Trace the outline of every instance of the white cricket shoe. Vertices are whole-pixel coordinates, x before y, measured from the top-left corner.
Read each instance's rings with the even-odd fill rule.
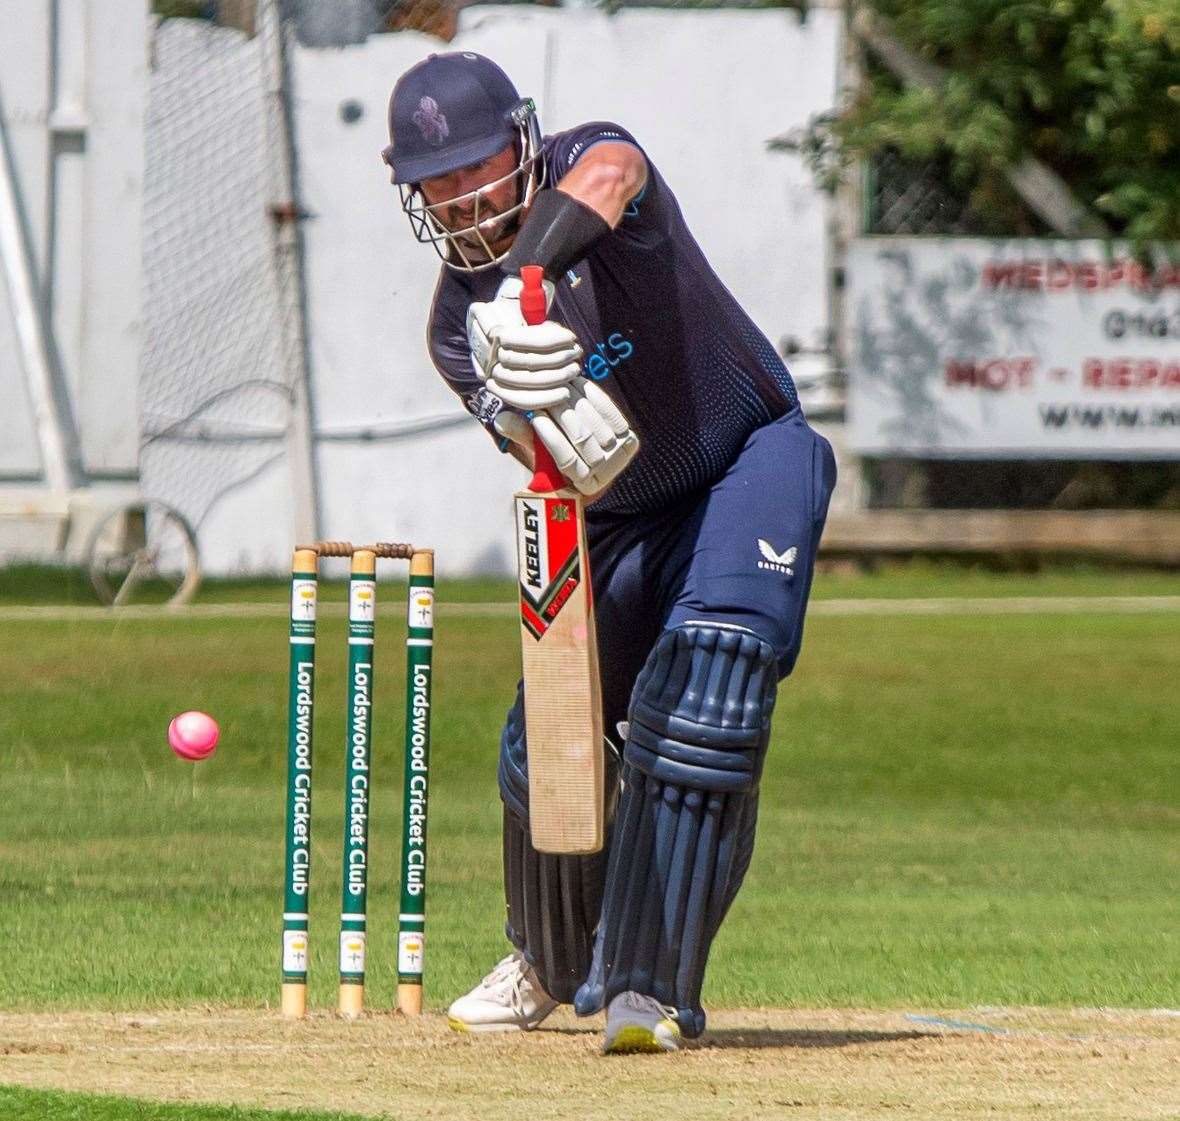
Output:
[[[462,1032],[480,1032],[533,1030],[559,1005],[543,988],[535,972],[520,952],[514,950],[494,967],[473,990],[453,1002],[447,1010],[451,1029]]]
[[[604,1052],[608,1054],[637,1053],[658,1053],[678,1050],[681,1036],[674,1010],[663,1006],[653,998],[633,991],[626,991],[616,996],[608,1005],[604,1046]]]

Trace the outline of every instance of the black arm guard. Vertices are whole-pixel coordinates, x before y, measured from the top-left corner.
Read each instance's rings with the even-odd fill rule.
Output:
[[[596,211],[560,190],[548,189],[537,193],[511,248],[501,266],[507,275],[517,275],[523,265],[541,265],[548,280],[556,281],[575,263],[585,257],[594,245],[610,232],[610,226]]]

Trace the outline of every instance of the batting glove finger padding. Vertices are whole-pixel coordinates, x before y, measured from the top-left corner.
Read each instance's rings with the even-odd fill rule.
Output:
[[[535,432],[550,453],[558,468],[568,481],[583,493],[592,493],[591,473],[588,466],[577,453],[570,441],[558,425],[547,412],[540,412],[533,417],[532,421]]]
[[[552,388],[528,389],[519,389],[503,386],[497,378],[488,378],[486,382],[487,388],[502,400],[506,405],[524,412],[533,412],[560,406],[569,400],[569,386],[563,385]]]
[[[563,381],[569,381],[581,374],[580,362],[583,352],[573,332],[559,323],[549,320],[535,325],[511,326],[505,325],[494,329],[497,342],[495,375],[503,382],[513,385],[512,376],[520,377],[523,388],[534,378],[546,377],[551,384],[558,384],[557,377],[561,376]]]
[[[609,485],[627,466],[638,450],[639,442],[623,415],[605,393],[590,381],[580,377],[568,386],[568,400],[560,405],[551,406],[533,416],[533,424],[538,436],[549,450],[562,473],[583,494],[595,494]]]
[[[607,394],[593,381],[585,380],[581,386],[582,391],[587,400],[591,403],[598,414],[611,429],[615,435],[621,438],[632,433],[627,419]]]
[[[494,417],[493,426],[498,434],[518,445],[531,451],[533,446],[533,428],[529,421],[523,416],[518,413],[506,410],[502,410]]]
[[[467,336],[475,373],[483,380],[488,379],[495,364],[499,332],[502,327],[523,325],[518,299],[497,299],[490,302],[476,302],[469,305],[467,316]]]
[[[603,446],[599,433],[594,431],[593,421],[583,414],[589,413],[595,415],[592,409],[585,408],[586,403],[584,398],[578,397],[576,401],[572,399],[564,406],[548,410],[549,414],[572,446],[577,455],[586,465],[591,472],[606,459],[607,451]],[[609,434],[611,443],[614,443],[613,434]],[[579,412],[578,404],[584,406]]]
[[[602,451],[604,460],[618,441],[617,436],[605,419],[576,384],[571,389],[571,408],[577,420],[587,432],[589,436]]]
[[[498,359],[489,372],[487,380],[489,385],[494,381],[500,388],[512,393],[564,388],[580,375],[580,366],[576,361],[568,363],[556,369],[539,368],[535,371],[526,371],[519,367],[514,369],[503,365],[504,353],[501,349],[497,354]]]

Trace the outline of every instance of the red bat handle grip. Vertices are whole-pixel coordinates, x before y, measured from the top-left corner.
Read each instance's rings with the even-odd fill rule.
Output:
[[[567,485],[566,479],[558,468],[551,454],[539,437],[534,436],[534,474],[529,484],[529,490],[538,493],[552,492],[562,489]]]
[[[519,297],[522,316],[528,325],[537,325],[545,321],[547,313],[547,303],[543,286],[543,267],[535,265],[526,265],[521,268],[522,289]]]
[[[521,268],[522,289],[520,295],[521,313],[527,324],[534,325],[544,322],[547,314],[547,303],[542,281],[544,269],[536,265],[526,265]],[[534,436],[534,465],[535,473],[528,488],[537,493],[559,490],[567,484],[556,465],[550,452],[540,439]]]

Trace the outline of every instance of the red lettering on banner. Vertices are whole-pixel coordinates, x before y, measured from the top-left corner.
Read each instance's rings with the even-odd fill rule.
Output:
[[[1073,271],[1068,262],[1057,259],[1050,263],[1046,277],[1046,286],[1052,290],[1059,291],[1071,288],[1073,281]]]
[[[1110,359],[1090,358],[1084,360],[1082,366],[1082,383],[1084,387],[1094,389],[1117,390],[1165,389],[1180,390],[1180,361],[1161,362],[1154,359],[1134,359],[1120,358]]]
[[[1019,267],[1016,263],[1008,262],[986,262],[983,268],[982,282],[983,288],[1014,287],[1013,281]]]
[[[1180,287],[1180,266],[1164,264],[1153,270],[1130,258],[1119,258],[1104,262],[1086,261],[1071,262],[1058,258],[1044,260],[1034,258],[1015,261],[985,261],[981,271],[981,286],[985,289],[998,289],[1063,292],[1072,289],[1089,292],[1124,287],[1143,292]]]
[[[1013,358],[998,358],[986,360],[948,360],[945,369],[945,382],[948,387],[965,387],[995,392],[1011,389],[1026,389],[1032,387],[1037,359],[1029,357]]]

